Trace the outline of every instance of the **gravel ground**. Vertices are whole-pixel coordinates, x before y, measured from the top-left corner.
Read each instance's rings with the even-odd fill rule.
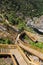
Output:
[[[14,65],[11,59],[12,58],[6,57],[8,58],[0,58],[0,65]]]
[[[32,60],[36,63],[40,63],[37,65],[43,65],[43,61],[41,60],[36,56],[32,55],[29,53],[25,52],[26,56],[28,57],[28,56],[32,59],[34,59]]]

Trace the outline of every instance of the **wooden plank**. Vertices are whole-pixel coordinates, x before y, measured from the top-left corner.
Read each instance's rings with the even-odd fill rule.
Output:
[[[32,54],[38,57],[42,60],[43,60],[43,54],[42,53],[38,51],[33,49],[34,48],[30,48],[30,47],[25,45],[25,42],[24,44],[21,40],[19,43],[20,48],[21,47]]]
[[[14,49],[13,52],[11,50],[12,53],[16,58],[19,64],[20,65],[27,65],[26,61],[24,59],[18,49]]]
[[[27,63],[29,65],[39,65],[35,63],[34,62],[30,61],[29,60],[26,56],[18,45],[17,46],[24,59]]]
[[[13,61],[14,65],[18,65],[17,64],[13,56],[12,55],[11,53],[11,57]]]

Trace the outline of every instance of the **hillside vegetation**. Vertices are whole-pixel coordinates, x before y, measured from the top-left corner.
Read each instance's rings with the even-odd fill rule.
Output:
[[[26,18],[30,17],[29,18],[38,17],[40,16],[43,15],[43,0],[0,0],[0,14],[3,14],[4,18],[7,19],[10,24],[15,25],[15,27],[17,27],[19,29],[20,32],[22,31],[25,29],[26,30],[31,32],[33,32],[33,29],[32,28],[26,26]],[[40,42],[35,44],[35,43],[29,40],[30,44],[34,46],[36,46],[40,48],[43,49],[43,43],[41,43]],[[0,43],[5,43],[5,44],[8,43],[9,44],[12,42],[9,39],[0,39]],[[25,37],[26,40],[28,40],[28,38],[27,37]],[[6,24],[6,23],[3,23]],[[1,17],[0,17],[1,18]],[[4,21],[5,22],[5,21]]]
[[[9,22],[14,25],[14,24],[17,24],[19,28],[19,26],[23,28],[25,26],[25,23],[23,23],[25,18],[30,17],[32,18],[36,16],[40,16],[40,15],[43,15],[43,0],[0,0],[0,12],[1,14],[4,14],[4,17],[7,18],[9,20]],[[18,25],[19,22],[19,25]],[[20,29],[22,29],[20,28]],[[20,24],[21,23],[21,24]],[[24,24],[24,25],[23,25]],[[22,26],[23,26],[23,27]]]
[[[2,13],[9,14],[14,13],[14,15],[18,12],[23,14],[25,16],[39,16],[43,14],[43,0],[0,0],[0,12]],[[15,14],[15,12],[16,12],[16,13]]]

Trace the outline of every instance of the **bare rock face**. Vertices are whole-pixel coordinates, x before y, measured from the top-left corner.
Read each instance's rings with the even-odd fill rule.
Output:
[[[43,33],[43,16],[40,16],[40,18],[37,18],[35,22],[37,22],[32,25],[38,30],[38,31]]]
[[[34,17],[32,21],[32,19],[28,19],[27,23],[27,27],[28,26],[32,27],[36,29],[40,32],[43,33],[43,15],[41,16],[38,18],[39,17]]]

